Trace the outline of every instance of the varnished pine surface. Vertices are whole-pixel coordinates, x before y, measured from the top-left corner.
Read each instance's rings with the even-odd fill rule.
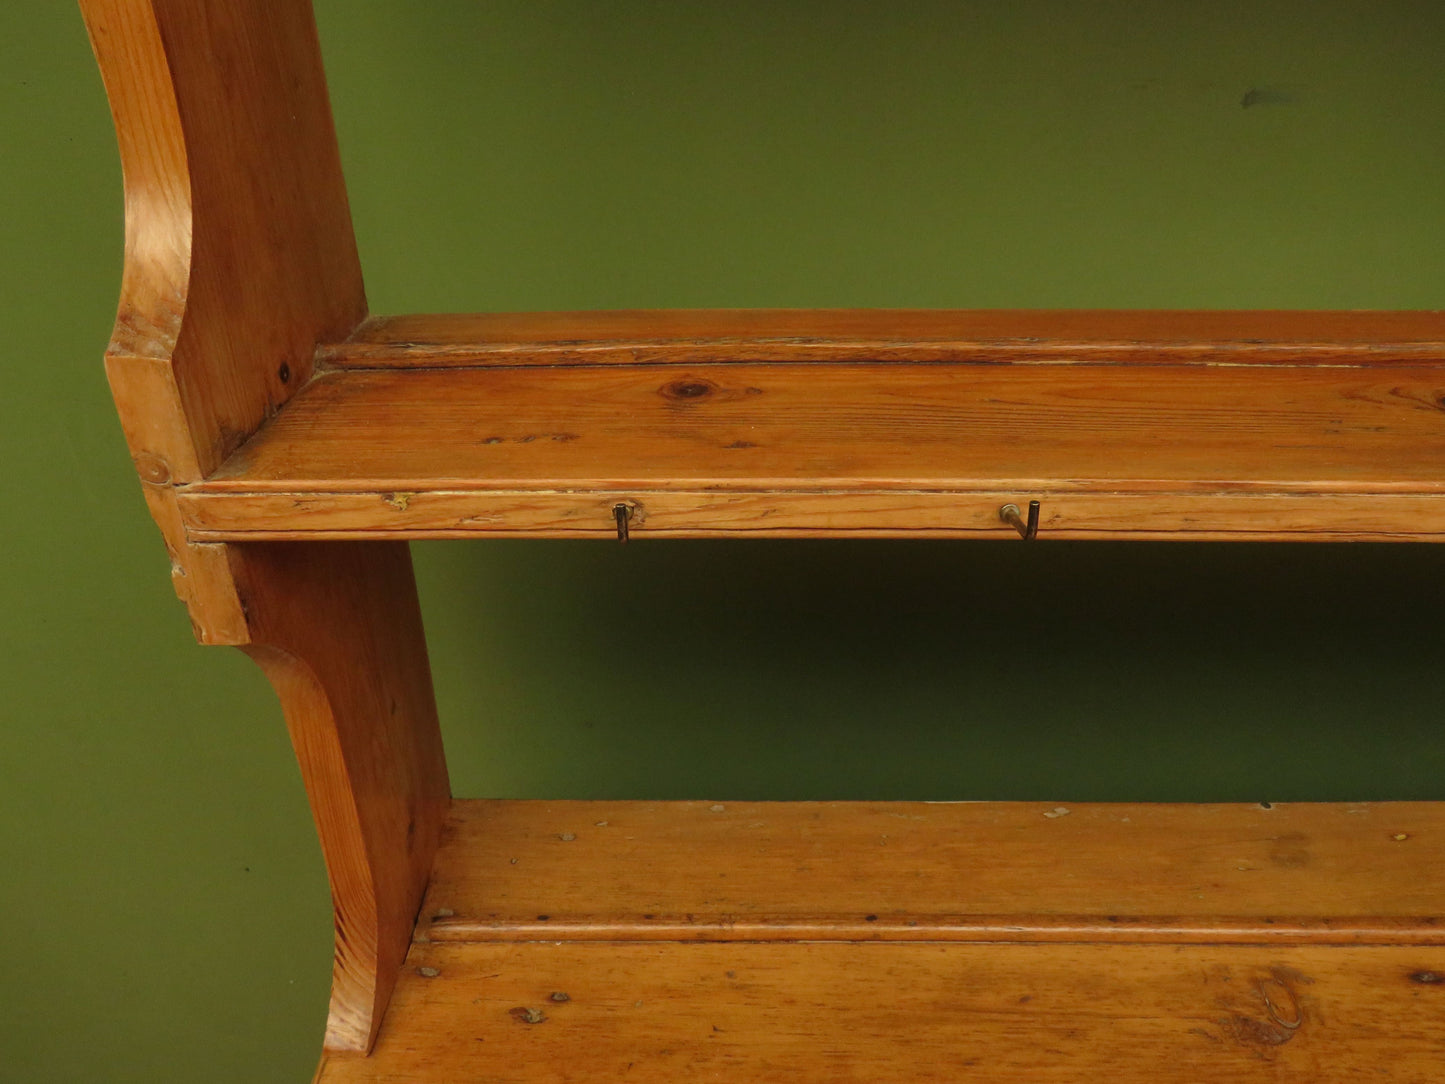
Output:
[[[626,363],[710,363],[732,361],[956,361],[1295,364],[1439,363],[1445,360],[1445,312],[1413,311],[931,310],[842,309],[834,310],[755,309],[751,310],[634,310],[581,312],[374,316],[344,342],[322,348],[322,360],[341,367],[412,367]]]
[[[343,545],[254,544],[226,547],[251,638],[245,649],[263,668],[278,693],[312,809],[330,879],[335,922],[335,956],[326,1048],[366,1050],[375,1035],[406,951],[450,803],[450,793],[410,556],[404,542]]]
[[[1445,940],[1445,889],[1423,872],[1445,864],[1445,808],[1434,803],[1126,804],[859,802],[608,802],[456,801],[452,808],[417,929],[421,940],[630,939],[774,940],[800,936],[834,939],[1203,939],[1349,941]]]
[[[238,0],[208,5],[172,0],[82,0],[81,6],[110,99],[125,179],[126,253],[119,308],[107,355],[107,369],[133,458],[144,481],[192,481],[217,466],[309,377],[317,342],[348,336],[367,311],[313,14],[309,3]]]
[[[321,1084],[600,1084],[604,1082],[776,1084],[782,1082],[1057,1084],[1343,1084],[1361,1081],[1436,1084],[1445,1042],[1445,954],[1441,949],[1037,944],[618,944],[538,943],[415,945],[394,994],[392,1008],[371,1058],[329,1055],[317,1076]]]
[[[454,802],[415,939],[371,1058],[329,1054],[317,1077],[323,1084],[587,1081],[951,1081],[1292,1082],[1437,1081],[1445,1033],[1445,952],[1432,917],[1442,911],[1432,876],[1445,848],[1445,815],[1432,803],[1232,805],[994,803],[476,802]]]
[[[540,535],[608,534],[617,501],[634,505],[634,534],[776,533],[1010,533],[997,517],[1000,504],[1043,500],[1041,537],[1440,537],[1445,532],[1445,369],[1427,366],[1009,365],[753,363],[723,365],[526,367],[331,372],[315,381],[216,473],[180,494],[191,538],[445,536],[490,531]]]

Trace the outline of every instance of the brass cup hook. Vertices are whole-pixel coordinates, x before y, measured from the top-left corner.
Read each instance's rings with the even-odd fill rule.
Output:
[[[1040,512],[1040,500],[1031,500],[1029,504],[1026,523],[1018,506],[1012,503],[1006,504],[999,509],[1000,520],[1014,527],[1025,541],[1035,540],[1038,531]]]

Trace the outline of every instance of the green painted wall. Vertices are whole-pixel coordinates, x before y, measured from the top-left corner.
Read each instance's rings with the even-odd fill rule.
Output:
[[[1445,307],[1445,7],[1437,3],[741,3],[734,5],[322,0],[317,3],[370,294],[376,311],[722,305]],[[875,543],[500,543],[420,545],[416,553],[456,790],[464,795],[1145,799],[1445,798],[1435,632],[1445,595],[1445,550],[1426,547]],[[275,701],[240,653],[195,648],[130,470],[99,366],[120,276],[120,177],[102,93],[76,10],[53,0],[9,0],[0,10],[0,348],[7,379],[0,410],[0,1081],[305,1081],[314,1065],[325,1006],[330,912],[319,856]]]

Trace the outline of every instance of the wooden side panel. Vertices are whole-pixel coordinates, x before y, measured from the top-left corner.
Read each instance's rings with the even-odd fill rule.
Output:
[[[344,337],[366,315],[362,283],[311,8],[307,0],[238,0],[220,5],[197,0],[83,0],[82,7],[111,102],[126,177],[126,263],[119,314],[108,353],[109,370],[133,455],[180,481],[194,480],[213,469],[309,378],[316,342]],[[164,399],[155,396],[156,366],[142,363],[158,361],[172,392]]]
[[[310,550],[263,545],[231,550],[189,538],[178,510],[177,488],[214,470],[311,378],[317,342],[345,337],[365,315],[365,299],[309,0],[81,0],[114,115],[125,179],[126,255],[119,312],[106,357],[107,374],[149,506],[166,539],[176,586],[202,642],[244,645],[269,672],[285,707],[331,873],[337,920],[337,952],[328,1044],[363,1049],[373,1037],[407,942],[448,795],[414,590],[405,546],[381,544]]]
[[[272,679],[282,702],[326,857],[336,915],[336,953],[326,1043],[330,1049],[366,1050],[374,1038],[411,935],[450,797],[411,565],[404,543],[356,543],[230,546],[231,564],[249,623],[252,643],[247,649]]]
[[[1409,947],[1309,948],[1132,945],[744,944],[535,944],[417,945],[372,1058],[327,1057],[318,1077],[322,1084],[454,1084],[463,1080],[515,1084],[618,1081],[663,1084],[685,1081],[953,1083],[961,1080],[1050,1084],[1110,1081],[1119,1084],[1335,1084],[1370,1080],[1430,1084],[1440,1080],[1445,1034],[1445,950]]]
[[[1445,312],[998,310],[680,310],[387,316],[370,319],[350,339],[324,348],[325,360],[341,367],[444,367],[477,365],[698,364],[738,361],[842,362],[847,361],[1093,363],[1350,365],[1432,363],[1445,362]]]

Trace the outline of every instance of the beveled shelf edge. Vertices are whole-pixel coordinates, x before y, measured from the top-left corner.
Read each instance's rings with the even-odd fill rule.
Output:
[[[321,344],[316,355],[320,365],[344,368],[414,368],[501,365],[687,364],[770,361],[793,362],[902,361],[912,362],[1311,365],[1439,364],[1445,361],[1445,311],[1323,310],[972,310],[898,309],[684,309],[532,313],[429,314],[370,317],[343,341]]]
[[[1001,505],[1041,500],[1040,539],[1430,541],[1445,538],[1445,492],[1172,492],[1151,487],[1107,492],[1031,488],[947,491],[813,489],[662,489],[628,488],[549,490],[509,489],[235,491],[199,485],[181,488],[178,499],[190,539],[196,542],[347,539],[437,539],[497,536],[524,538],[603,538],[616,536],[613,508],[620,502],[632,509],[632,539],[735,537],[1017,538],[1013,529],[998,519]]]

